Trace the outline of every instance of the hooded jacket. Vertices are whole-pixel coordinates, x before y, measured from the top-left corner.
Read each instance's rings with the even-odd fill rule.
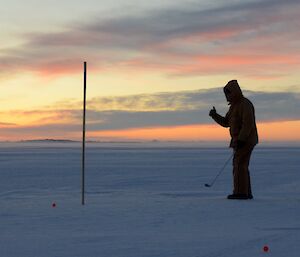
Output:
[[[238,140],[245,142],[245,144],[249,146],[255,146],[258,142],[258,136],[256,124],[255,119],[255,112],[254,107],[250,100],[244,97],[237,81],[236,80],[232,80],[224,87],[224,91],[226,98],[229,102],[230,107],[228,111],[224,118],[220,114],[215,114],[212,118],[219,124],[224,127],[229,127],[231,138],[230,147],[235,148]]]

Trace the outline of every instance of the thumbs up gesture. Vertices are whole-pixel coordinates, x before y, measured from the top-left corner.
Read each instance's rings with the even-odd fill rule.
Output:
[[[209,115],[209,116],[214,117],[217,113],[215,108],[213,105],[213,109],[210,110]]]

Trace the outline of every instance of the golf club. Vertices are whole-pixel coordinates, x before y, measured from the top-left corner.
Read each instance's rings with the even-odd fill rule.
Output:
[[[205,187],[212,187],[215,182],[220,175],[223,171],[227,165],[228,163],[232,158],[234,153],[233,153],[225,163],[222,168],[221,168],[219,172],[210,184],[205,184]]]

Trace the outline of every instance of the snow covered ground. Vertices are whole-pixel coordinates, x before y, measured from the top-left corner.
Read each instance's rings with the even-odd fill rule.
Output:
[[[254,153],[251,165],[254,200],[246,201],[237,201],[224,199],[231,191],[231,169],[230,164],[212,188],[207,188],[203,185],[210,182],[231,154],[230,150],[226,148],[169,147],[143,146],[139,144],[117,146],[113,145],[88,145],[86,165],[86,205],[81,207],[80,196],[80,169],[81,157],[80,146],[76,144],[28,144],[0,144],[0,257],[159,257],[253,257],[257,256],[296,257],[300,256],[300,158],[300,148],[257,148]],[[262,250],[266,244],[269,248],[268,253]]]

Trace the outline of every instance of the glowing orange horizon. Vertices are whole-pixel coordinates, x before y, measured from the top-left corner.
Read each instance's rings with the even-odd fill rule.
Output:
[[[139,139],[150,140],[154,139],[161,140],[188,140],[220,141],[229,140],[229,130],[216,125],[185,125],[183,126],[162,127],[146,128],[141,128],[121,130],[101,131],[89,132],[89,137],[110,138]],[[270,122],[258,123],[257,125],[259,133],[259,137],[261,141],[300,141],[300,121],[277,121],[275,122]]]
[[[229,141],[230,138],[228,128],[221,127],[216,124],[206,124],[200,125],[195,124],[195,125],[171,126],[167,127],[160,127],[138,128],[116,130],[94,131],[87,131],[87,139],[106,140],[149,140],[172,141]],[[50,126],[47,130],[47,127],[40,129],[38,125],[32,126],[23,125],[19,126],[15,124],[0,124],[0,129],[1,133],[0,140],[8,140],[9,141],[48,138],[59,139],[67,139],[80,140],[82,131],[75,129],[70,130],[67,128],[62,131],[63,126],[69,126],[66,123],[56,128]],[[260,141],[300,141],[300,120],[298,121],[285,121],[263,122],[257,124]]]

